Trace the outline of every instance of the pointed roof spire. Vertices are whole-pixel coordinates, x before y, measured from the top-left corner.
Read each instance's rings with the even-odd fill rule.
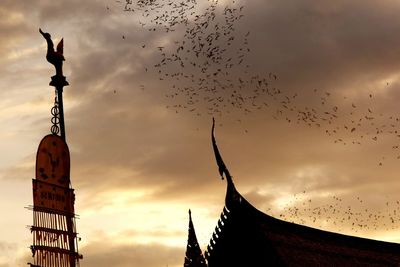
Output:
[[[188,236],[188,240],[186,254],[185,258],[184,267],[207,267],[203,254],[199,246],[195,232],[195,231],[192,220],[191,214],[191,210],[189,208],[189,223]]]

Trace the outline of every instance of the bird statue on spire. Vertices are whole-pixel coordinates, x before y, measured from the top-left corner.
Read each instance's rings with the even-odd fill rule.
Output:
[[[56,75],[55,76],[59,77],[63,77],[62,66],[64,60],[65,62],[65,59],[63,55],[63,39],[61,39],[57,46],[56,51],[54,49],[54,45],[50,34],[42,31],[39,27],[39,31],[45,39],[47,43],[47,51],[46,58],[48,62],[55,66],[56,71]]]

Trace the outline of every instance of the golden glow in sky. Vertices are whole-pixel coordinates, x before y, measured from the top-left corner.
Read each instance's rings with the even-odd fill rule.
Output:
[[[32,204],[31,180],[34,175],[36,149],[42,137],[50,133],[50,110],[54,102],[54,91],[48,84],[54,70],[45,60],[46,46],[38,27],[51,33],[55,42],[64,37],[64,72],[71,86],[63,88],[67,141],[71,154],[71,178],[76,194],[77,227],[82,240],[79,248],[84,257],[81,265],[89,267],[130,266],[182,266],[186,247],[189,208],[190,208],[200,245],[205,250],[224,204],[226,182],[220,180],[211,146],[210,133],[212,116],[217,120],[216,135],[220,150],[240,192],[257,208],[275,217],[327,230],[393,242],[400,242],[399,168],[400,150],[399,94],[400,38],[398,34],[400,5],[397,1],[338,1],[316,5],[305,1],[220,1],[215,10],[217,22],[222,14],[242,14],[231,29],[219,28],[211,21],[208,29],[224,30],[233,36],[232,46],[225,52],[210,49],[208,58],[222,54],[223,65],[216,56],[206,71],[198,67],[205,62],[184,33],[196,20],[196,14],[205,14],[210,3],[200,1],[186,23],[179,24],[174,31],[167,31],[154,21],[158,13],[143,17],[144,8],[125,12],[123,1],[6,1],[0,3],[0,208],[3,212],[0,221],[0,267],[26,266],[31,257],[29,249],[32,239],[28,227],[32,222],[32,213],[23,208]],[[243,107],[232,101],[240,84],[240,97],[245,98]],[[349,206],[354,213],[347,219]],[[226,39],[219,46],[228,47]],[[215,92],[210,87],[219,83]],[[224,11],[225,6],[236,10]],[[201,89],[205,83],[209,91]],[[179,60],[173,54],[183,55]]]

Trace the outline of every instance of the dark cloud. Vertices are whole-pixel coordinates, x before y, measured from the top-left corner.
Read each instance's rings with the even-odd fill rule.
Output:
[[[339,90],[347,85],[354,85],[355,80],[365,83],[372,80],[383,77],[396,71],[399,62],[398,53],[400,40],[395,34],[400,26],[400,22],[397,17],[399,6],[392,1],[388,1],[377,3],[373,1],[355,1],[351,2],[341,1],[333,3],[313,3],[306,1],[291,1],[283,3],[278,1],[271,1],[267,2],[258,1],[247,4],[247,26],[252,30],[251,41],[255,48],[253,55],[254,62],[260,69],[270,66],[279,74],[284,84],[289,84],[299,89],[309,85],[328,87]]]
[[[109,181],[104,178],[103,183],[121,186],[132,183],[135,185],[158,184],[163,181],[172,190],[204,184],[204,176],[214,176],[212,169],[205,175],[199,175],[201,169],[207,169],[213,165],[210,149],[206,149],[209,124],[206,120],[197,121],[190,117],[176,117],[164,109],[165,101],[162,97],[163,83],[152,81],[150,76],[143,71],[143,63],[155,61],[157,54],[151,52],[144,56],[138,43],[151,43],[155,37],[142,33],[136,27],[137,34],[124,41],[121,33],[131,32],[132,25],[123,25],[119,28],[115,22],[106,17],[102,21],[83,24],[76,35],[84,37],[88,31],[90,39],[82,38],[77,39],[80,53],[70,56],[66,63],[71,70],[71,87],[66,89],[66,97],[79,98],[80,105],[66,112],[72,146],[85,153],[77,154],[77,159],[85,169],[100,172],[99,162],[116,168],[131,169],[142,174],[144,182],[137,178],[131,181],[129,175],[119,181],[117,177]],[[252,41],[253,45],[263,44],[264,49],[257,49],[255,54],[264,55],[268,61],[263,61],[264,66],[275,66],[283,61],[281,54],[273,52],[273,48],[285,50],[286,57],[292,57],[284,69],[291,72],[282,76],[283,84],[295,76],[308,77],[295,69],[315,71],[323,68],[327,64],[338,64],[336,68],[341,71],[346,54],[353,57],[362,52],[358,48],[364,40],[358,36],[362,34],[360,27],[350,27],[355,33],[342,33],[341,29],[350,31],[349,27],[344,27],[350,16],[346,4],[338,5],[334,12],[338,17],[331,21],[332,14],[326,12],[330,7],[308,5],[302,1],[293,6],[271,2],[259,6],[255,3],[246,7],[248,14],[241,29],[263,17],[262,28],[252,27]],[[294,147],[292,143],[282,140],[272,156],[281,161],[280,155],[293,154],[293,149],[303,151],[303,147]],[[255,149],[263,144],[267,144],[262,135],[267,123],[254,122],[250,127],[259,127],[258,146],[249,145]],[[355,23],[368,22],[370,14],[363,9],[359,10],[360,16]],[[341,47],[339,51],[348,49],[340,59],[331,47],[332,42]],[[295,157],[292,164],[299,166],[311,158]],[[383,26],[380,24],[370,31],[380,33]],[[252,150],[247,154],[242,154],[242,160],[247,162]],[[379,18],[387,14],[387,10],[374,14]],[[340,39],[341,34],[354,38],[346,43],[347,38]],[[146,83],[145,91],[140,91],[140,83]],[[325,64],[313,63],[313,58],[327,63]],[[287,167],[290,159],[286,158],[285,163],[277,164]],[[191,130],[196,128],[202,128],[198,135]],[[300,63],[319,67],[299,67]],[[293,40],[297,40],[295,50],[288,47],[293,45]],[[192,160],[186,160],[190,155],[186,152],[189,146]],[[60,10],[55,4],[48,7]],[[227,138],[235,139],[235,132]],[[236,154],[233,148],[228,154]],[[273,33],[279,29],[282,34]],[[176,126],[178,122],[186,127]],[[251,172],[257,172],[255,165]],[[313,23],[316,21],[324,21],[324,23]],[[190,129],[190,135],[184,132]],[[258,160],[250,160],[256,164]],[[88,184],[91,179],[86,177]],[[282,139],[288,139],[285,134]],[[325,82],[330,80],[324,77]],[[307,77],[312,82],[313,78]],[[151,87],[146,87],[149,82]],[[174,155],[174,160],[169,156]]]
[[[66,114],[68,135],[75,162],[76,185],[94,192],[111,188],[155,186],[159,196],[175,197],[179,194],[187,194],[188,187],[204,193],[218,183],[213,157],[209,144],[210,117],[198,119],[184,114],[175,115],[164,108],[167,102],[163,97],[164,84],[143,70],[143,63],[155,62],[158,54],[150,49],[142,49],[141,44],[149,44],[157,40],[157,36],[144,32],[134,23],[134,15],[130,24],[123,20],[121,25],[111,16],[104,15],[102,20],[86,20],[79,28],[75,28],[77,53],[67,55],[66,67],[70,69],[71,86],[66,88]],[[339,81],[346,89],[354,83],[350,76],[361,77],[359,72],[372,73],[378,77],[386,75],[395,65],[396,59],[387,55],[397,51],[396,39],[391,39],[390,43],[381,38],[392,38],[391,33],[397,25],[393,11],[378,5],[373,14],[367,12],[377,4],[366,3],[355,9],[354,4],[342,3],[329,6],[325,4],[312,5],[308,2],[284,3],[273,2],[256,2],[246,5],[246,15],[237,31],[251,29],[251,43],[254,47],[252,63],[256,71],[266,68],[278,70],[282,88],[288,85],[289,90],[295,90],[294,85],[302,87],[317,85],[331,89],[332,84],[338,85]],[[230,125],[229,121],[219,130],[218,137],[225,146],[223,153],[234,170],[238,170],[238,183],[287,183],[293,181],[293,174],[304,165],[323,165],[326,172],[309,186],[324,188],[339,184],[329,177],[340,176],[339,170],[350,176],[348,163],[338,160],[341,148],[334,147],[318,132],[288,126],[272,123],[272,117],[259,114],[251,119],[245,118],[247,126],[253,132],[247,136],[243,134],[243,128]],[[44,1],[41,18],[69,20],[66,16],[79,6],[77,2],[56,4]],[[86,4],[78,10],[91,17],[103,12],[100,4]],[[67,99],[73,99],[80,104],[69,108]],[[342,187],[350,186],[349,178],[343,178]],[[127,174],[116,177],[115,170],[124,170]],[[331,150],[331,155],[326,155],[325,150]],[[390,68],[385,72],[379,72],[384,68]],[[89,12],[89,5],[95,8]],[[146,84],[142,91],[140,84]],[[105,177],[104,172],[113,177]],[[327,174],[334,168],[332,175]],[[357,17],[352,13],[356,9]],[[237,153],[238,148],[244,153]],[[372,179],[376,179],[377,172]]]

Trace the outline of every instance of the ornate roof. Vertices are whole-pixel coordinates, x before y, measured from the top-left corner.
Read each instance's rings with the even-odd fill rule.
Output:
[[[214,151],[221,176],[225,175],[227,182],[226,203],[205,254],[209,267],[233,266],[238,267],[267,266],[305,266],[309,267],[318,266],[360,266],[364,267],[373,266],[400,266],[400,244],[379,241],[340,234],[321,230],[276,219],[256,209],[238,192],[218,150],[214,136],[214,124],[211,132]]]

